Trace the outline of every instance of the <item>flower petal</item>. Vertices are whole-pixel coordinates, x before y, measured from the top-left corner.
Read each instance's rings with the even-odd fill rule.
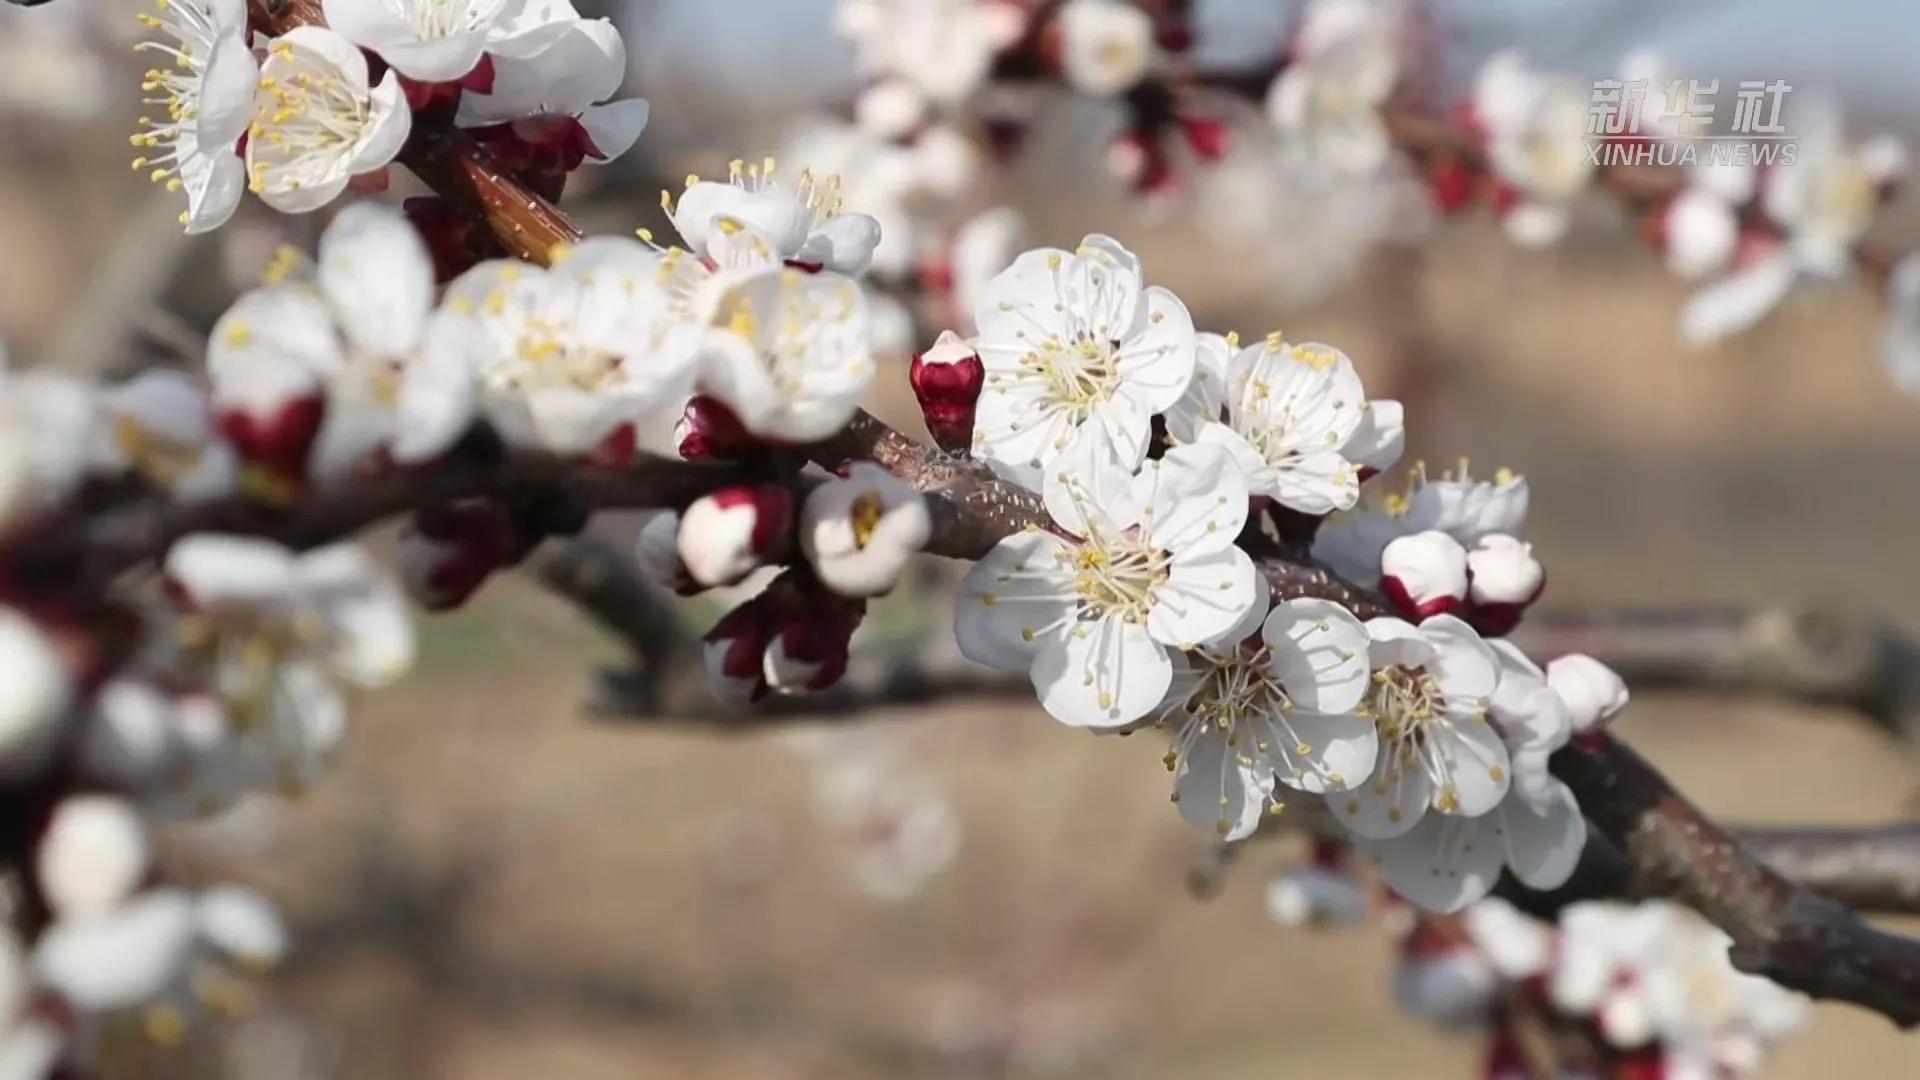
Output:
[[[1398,894],[1425,911],[1452,913],[1487,895],[1499,878],[1504,855],[1503,847],[1483,819],[1463,819],[1441,815],[1428,815],[1412,832],[1381,845],[1378,854],[1386,881]]]
[[[1215,445],[1175,446],[1160,460],[1147,463],[1134,482],[1134,502],[1141,507],[1148,542],[1159,549],[1184,555],[1208,553],[1232,546],[1244,526],[1249,508],[1243,476],[1229,452]]]
[[[1262,630],[1270,652],[1272,671],[1279,677],[1290,700],[1300,708],[1319,713],[1348,713],[1360,703],[1370,682],[1369,658],[1371,641],[1365,625],[1348,609],[1327,600],[1305,598],[1288,600],[1274,607]]]
[[[1140,625],[1115,618],[1077,622],[1065,634],[1045,638],[1032,666],[1032,680],[1044,708],[1056,719],[1076,727],[1121,728],[1149,714],[1164,699],[1172,680],[1172,662],[1167,650]]]
[[[410,354],[418,343],[432,306],[434,279],[430,257],[415,228],[397,211],[379,204],[362,202],[348,206],[328,225],[318,249],[318,283],[344,336],[361,352],[398,360]]]
[[[1167,569],[1167,577],[1159,586],[1147,617],[1147,629],[1156,640],[1183,650],[1199,644],[1220,643],[1245,620],[1249,609],[1258,603],[1266,584],[1246,553],[1236,546],[1188,555],[1177,554]]]
[[[1540,804],[1514,798],[1507,799],[1497,812],[1503,829],[1507,864],[1517,879],[1530,888],[1545,890],[1559,887],[1571,877],[1586,842],[1586,822],[1574,797],[1565,784],[1555,780]]]
[[[1003,540],[971,569],[962,583],[956,599],[955,636],[963,656],[1000,671],[1030,672],[1042,632],[1067,618],[1075,605],[1070,576],[1046,574],[1066,551],[1065,543],[1051,534],[1035,531],[1018,533]],[[1063,625],[1047,632],[1055,636],[1065,630]]]
[[[1261,767],[1238,747],[1228,746],[1228,738],[1219,728],[1210,726],[1195,737],[1183,759],[1183,766],[1175,782],[1178,810],[1184,819],[1228,842],[1246,838],[1257,829],[1274,786],[1273,770]]]
[[[1397,760],[1394,755],[1383,748],[1378,754],[1372,771],[1364,783],[1343,793],[1329,794],[1327,804],[1334,816],[1354,834],[1364,839],[1383,840],[1402,835],[1415,826],[1426,814],[1432,794],[1431,784],[1423,768]]]

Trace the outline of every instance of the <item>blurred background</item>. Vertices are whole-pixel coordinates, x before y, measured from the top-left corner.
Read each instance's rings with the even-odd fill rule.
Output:
[[[1303,857],[1286,842],[1252,845],[1208,900],[1189,895],[1188,875],[1207,849],[1168,809],[1156,738],[1094,741],[1052,723],[1031,703],[963,701],[722,733],[715,724],[596,719],[584,706],[595,665],[622,662],[620,648],[529,582],[503,579],[461,614],[424,623],[427,656],[409,684],[361,704],[342,767],[300,801],[261,801],[170,838],[180,873],[243,877],[278,899],[295,931],[296,955],[241,1019],[175,1052],[112,1063],[111,1075],[248,1078],[797,1077],[1191,1077],[1478,1076],[1480,1050],[1397,1013],[1391,995],[1392,942],[1378,926],[1292,931],[1264,913],[1265,880]],[[1709,350],[1684,349],[1673,327],[1683,295],[1611,206],[1596,198],[1558,250],[1514,250],[1487,220],[1434,221],[1410,178],[1322,191],[1290,187],[1248,106],[1229,160],[1151,206],[1131,197],[1101,162],[1118,117],[1098,103],[1046,103],[1020,164],[976,179],[967,199],[1018,206],[1034,242],[1068,244],[1092,229],[1118,235],[1208,328],[1335,342],[1356,359],[1371,394],[1407,400],[1413,457],[1515,468],[1533,481],[1532,538],[1551,571],[1550,606],[1746,606],[1811,601],[1920,629],[1920,581],[1911,560],[1920,521],[1920,406],[1892,392],[1875,357],[1882,305],[1868,287],[1844,284],[1799,299],[1754,332]],[[283,242],[309,246],[321,221],[279,218],[255,203],[213,238],[179,237],[174,201],[124,165],[138,94],[132,15],[103,0],[59,0],[43,10],[0,9],[0,331],[17,361],[110,371],[195,360],[203,332]],[[858,81],[826,0],[635,0],[579,5],[619,19],[654,123],[627,160],[577,176],[570,199],[593,229],[657,225],[659,181],[789,146],[796,124],[843,104]],[[1782,77],[1831,94],[1869,128],[1915,133],[1920,85],[1909,55],[1920,13],[1890,0],[1692,4],[1452,0],[1435,6],[1454,88],[1495,47],[1522,43],[1535,63],[1594,78],[1648,42],[1690,77]],[[1876,823],[1917,810],[1914,758],[1843,709],[1678,691],[1637,694],[1623,732],[1716,816],[1752,823]],[[1776,1077],[1920,1076],[1920,1040],[1860,1011],[1825,1006],[1768,1069]],[[877,650],[953,663],[939,588],[927,586],[881,602],[864,633]],[[1215,0],[1200,4],[1202,49],[1270,49],[1290,24],[1292,3]],[[882,372],[873,408],[905,426],[915,423],[903,357]],[[1912,247],[1915,217],[1904,199],[1889,217],[1886,246]],[[678,614],[697,633],[718,609],[690,605]],[[624,544],[634,523],[608,522],[607,537]]]

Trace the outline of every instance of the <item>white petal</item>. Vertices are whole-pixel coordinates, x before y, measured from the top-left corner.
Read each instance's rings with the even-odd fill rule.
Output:
[[[347,207],[332,221],[321,238],[318,254],[318,283],[345,337],[362,352],[397,360],[410,354],[418,344],[432,304],[434,281],[430,257],[415,228],[395,209],[364,201]]]
[[[289,948],[287,931],[273,907],[266,899],[253,891],[235,886],[221,886],[209,889],[200,896],[197,905],[202,932],[211,943],[223,953],[256,968],[276,963],[285,956]]]
[[[196,106],[198,112],[193,138],[203,153],[228,157],[251,120],[258,74],[258,64],[242,32],[221,35],[215,39],[205,65]]]
[[[1366,782],[1376,768],[1379,742],[1373,719],[1351,713],[1323,714],[1296,709],[1286,711],[1273,726],[1276,738],[1269,749],[1281,781],[1302,791],[1326,794],[1329,800],[1341,800],[1344,792]]]
[[[396,73],[389,71],[380,84],[372,89],[370,97],[371,117],[349,164],[352,173],[356,175],[374,171],[387,165],[399,154],[411,131],[412,114]]]
[[[393,68],[409,78],[424,83],[453,82],[472,72],[479,63],[487,48],[486,36],[476,31],[422,40],[388,42],[377,46],[376,50]]]
[[[1380,846],[1379,857],[1386,881],[1400,895],[1423,910],[1452,913],[1485,896],[1498,880],[1506,852],[1485,819],[1466,819],[1430,813],[1413,831]]]
[[[1121,728],[1149,714],[1165,697],[1171,682],[1172,666],[1168,651],[1140,625],[1113,618],[1076,623],[1067,634],[1046,638],[1034,660],[1031,677],[1042,704],[1053,718],[1074,726],[1094,728]]]
[[[1242,840],[1257,829],[1274,784],[1272,769],[1243,763],[1243,749],[1228,746],[1227,736],[1212,726],[1196,738],[1186,754],[1180,775],[1175,779],[1179,811],[1184,819],[1226,841]]]
[[[56,809],[35,852],[36,881],[56,915],[63,919],[90,918],[108,914],[138,887],[147,872],[152,851],[140,813],[130,801],[111,796],[81,795],[64,799]]]
[[[1197,363],[1197,339],[1189,310],[1172,292],[1158,286],[1146,289],[1141,319],[1117,350],[1115,368],[1122,378],[1119,389],[1149,414],[1162,412],[1178,403],[1193,378]]]
[[[1147,629],[1159,642],[1181,648],[1223,640],[1246,619],[1248,610],[1256,604],[1266,584],[1247,554],[1236,546],[1192,555],[1176,555],[1148,613]]]
[[[1434,807],[1452,815],[1475,817],[1492,812],[1507,795],[1512,781],[1512,763],[1497,730],[1483,717],[1471,717],[1430,725],[1427,733],[1431,743],[1428,754],[1439,761],[1445,781],[1434,797]]]
[[[1347,713],[1359,704],[1370,682],[1370,639],[1365,626],[1351,611],[1335,603],[1318,599],[1290,599],[1275,606],[1262,630],[1270,652],[1272,670],[1279,676],[1290,700],[1300,708],[1319,713]],[[1349,773],[1356,779],[1365,773]]]
[[[1532,888],[1545,890],[1556,888],[1566,882],[1576,867],[1586,839],[1586,822],[1573,795],[1563,782],[1554,781],[1543,804],[1544,812],[1525,799],[1508,798],[1497,813],[1503,828],[1507,863],[1518,880]]]
[[[1052,569],[1067,546],[1058,537],[1040,531],[1018,533],[1005,539],[974,566],[963,581],[956,600],[955,635],[962,654],[976,662],[1004,671],[1027,672],[1032,668],[1040,631],[1066,617],[1075,604],[1070,575],[1042,576],[1040,572]]]
[[[1432,793],[1431,784],[1424,770],[1417,765],[1407,766],[1383,750],[1378,753],[1373,770],[1364,783],[1346,792],[1329,794],[1327,803],[1337,819],[1354,834],[1362,839],[1383,840],[1402,835],[1415,826],[1427,812]]]
[[[316,391],[322,379],[342,364],[341,344],[329,314],[316,293],[298,286],[276,286],[245,293],[215,326],[209,344],[207,363],[215,401],[226,407],[237,407],[266,414],[294,399]]]
[[[177,541],[167,553],[164,567],[166,576],[185,590],[192,603],[203,608],[216,609],[228,606],[244,608],[280,601],[289,596],[296,582],[295,560],[288,550],[272,541],[215,534],[196,534]]]
[[[1182,554],[1201,554],[1230,547],[1243,528],[1249,510],[1244,476],[1230,454],[1218,446],[1199,444],[1172,448],[1159,462],[1149,462],[1135,479],[1133,502],[1142,507],[1148,542],[1157,548]]]
[[[411,359],[402,375],[397,403],[399,430],[390,447],[391,454],[400,464],[412,464],[436,458],[450,448],[471,424],[476,410],[477,388],[466,358],[458,349],[466,336],[450,330],[449,324],[438,320],[430,322],[420,351]]]
[[[1089,441],[1077,445],[1054,461],[1048,468],[1041,491],[1050,516],[1060,528],[1080,538],[1098,536],[1109,541],[1143,520],[1145,507],[1138,501],[1138,486],[1133,473],[1112,452],[1105,442]]]
[[[400,591],[362,549],[351,545],[338,545],[309,553],[301,559],[297,572],[301,588],[325,607],[339,636],[331,659],[334,672],[350,682],[366,689],[392,684],[411,667],[416,643],[411,617]]]
[[[177,890],[150,892],[102,918],[57,921],[43,936],[35,952],[35,965],[41,980],[83,1010],[107,1011],[128,1007],[155,997],[183,976],[191,955],[195,925],[192,903]]]
[[[1762,258],[1697,291],[1687,302],[1681,316],[1681,334],[1690,345],[1703,346],[1751,328],[1772,311],[1790,292],[1797,274],[1792,258],[1783,251]]]
[[[650,105],[646,99],[633,98],[590,107],[581,112],[579,120],[599,155],[587,160],[598,163],[609,162],[619,158],[631,148],[643,132],[650,118]]]
[[[1482,708],[1490,702],[1498,683],[1498,666],[1492,650],[1471,626],[1454,616],[1440,615],[1425,619],[1419,626],[1420,633],[1435,647],[1434,673],[1448,699],[1470,699],[1469,707]]]

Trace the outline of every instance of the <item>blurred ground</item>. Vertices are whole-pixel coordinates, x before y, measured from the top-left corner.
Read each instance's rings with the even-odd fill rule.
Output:
[[[1263,879],[1290,851],[1251,851],[1212,902],[1189,899],[1182,878],[1198,843],[1166,806],[1157,742],[1085,739],[1030,709],[954,706],[868,725],[956,800],[966,832],[959,862],[918,897],[893,905],[863,899],[839,870],[843,856],[809,815],[809,769],[786,737],[625,728],[584,721],[577,708],[587,663],[613,654],[550,601],[511,584],[454,621],[434,623],[430,658],[409,688],[365,702],[344,768],[303,802],[253,821],[274,872],[264,884],[285,901],[308,946],[273,994],[276,1016],[295,1018],[314,1070],[229,1075],[472,1078],[1058,1076],[1184,1078],[1473,1075],[1476,1050],[1397,1015],[1388,996],[1389,947],[1378,928],[1290,933],[1260,910]],[[1721,351],[1689,355],[1672,343],[1672,296],[1628,254],[1521,256],[1471,228],[1420,260],[1373,274],[1340,304],[1287,320],[1290,335],[1343,343],[1374,381],[1379,357],[1446,370],[1446,379],[1379,378],[1431,391],[1414,415],[1425,444],[1524,469],[1535,481],[1534,527],[1560,603],[1677,603],[1825,596],[1901,618],[1920,598],[1906,558],[1920,495],[1906,479],[1920,459],[1915,407],[1889,393],[1871,360],[1871,300],[1842,290]],[[1701,803],[1732,820],[1868,823],[1914,812],[1913,759],[1842,713],[1739,700],[1642,695],[1624,731]],[[1812,1032],[1786,1046],[1768,1076],[1920,1075],[1920,1042],[1851,1009],[1821,1008]],[[238,1045],[252,1054],[284,1021],[258,1021]],[[1387,320],[1370,317],[1383,291],[1405,298]]]

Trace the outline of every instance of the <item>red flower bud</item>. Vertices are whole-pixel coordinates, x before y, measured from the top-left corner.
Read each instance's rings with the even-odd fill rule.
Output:
[[[978,355],[956,334],[948,330],[927,350],[914,356],[909,369],[909,379],[930,431],[937,443],[948,452],[964,452],[970,444],[977,401],[985,382],[984,365]]]

